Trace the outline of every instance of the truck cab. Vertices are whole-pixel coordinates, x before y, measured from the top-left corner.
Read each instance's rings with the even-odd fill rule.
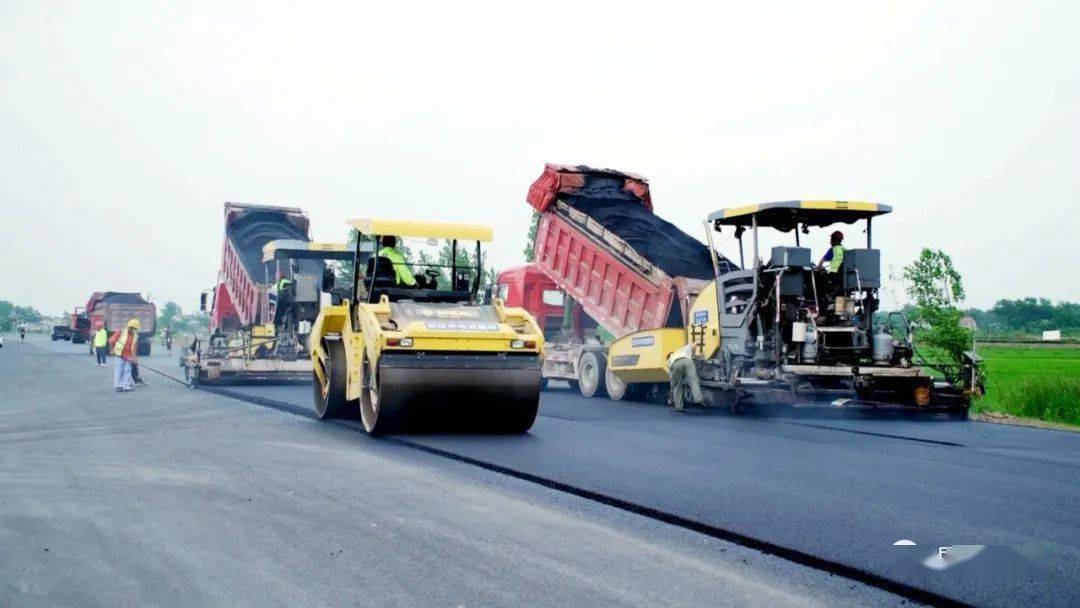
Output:
[[[540,270],[531,264],[506,269],[499,273],[496,279],[495,295],[503,300],[507,306],[521,307],[528,311],[542,328],[546,340],[551,340],[563,329],[566,307],[569,301],[564,291],[559,289],[557,285]]]

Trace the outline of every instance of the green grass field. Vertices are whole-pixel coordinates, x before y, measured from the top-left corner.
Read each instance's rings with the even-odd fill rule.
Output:
[[[987,377],[987,394],[976,402],[973,411],[997,411],[1023,417],[1080,425],[1080,347],[1073,345],[1050,346],[1046,345],[993,345],[979,348],[978,353],[984,357]]]

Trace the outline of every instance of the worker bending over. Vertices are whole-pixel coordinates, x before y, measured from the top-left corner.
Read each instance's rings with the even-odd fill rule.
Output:
[[[831,234],[830,241],[830,247],[818,264],[818,270],[822,270],[825,266],[828,261],[828,272],[835,273],[839,271],[843,261],[845,250],[842,244],[844,236],[841,231],[835,231]]]
[[[670,381],[670,396],[676,413],[684,412],[684,403],[686,399],[686,391],[690,390],[690,402],[703,405],[704,403],[699,380],[691,354],[692,345],[687,345],[667,355]]]
[[[116,365],[114,375],[114,389],[118,392],[128,392],[133,390],[132,366],[137,362],[137,351],[138,333],[140,326],[138,319],[131,319],[124,329],[115,331],[108,342],[116,359]]]

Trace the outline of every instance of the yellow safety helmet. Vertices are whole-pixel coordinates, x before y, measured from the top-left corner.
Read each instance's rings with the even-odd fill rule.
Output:
[[[127,327],[135,330],[139,330],[141,326],[139,321],[136,319],[132,319],[128,322]]]

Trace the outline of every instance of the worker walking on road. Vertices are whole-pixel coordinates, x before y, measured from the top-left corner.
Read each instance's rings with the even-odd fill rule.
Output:
[[[842,265],[845,249],[842,244],[844,236],[841,231],[834,231],[831,235],[830,240],[831,246],[819,262],[818,266],[818,270],[823,269],[828,261],[828,272],[835,273],[839,271]]]
[[[105,366],[107,361],[107,351],[109,335],[106,329],[102,325],[95,333],[93,337],[93,345],[98,366]]]
[[[118,392],[128,392],[134,390],[132,375],[132,367],[137,361],[137,350],[138,333],[140,326],[138,319],[131,319],[125,328],[114,332],[108,342],[116,359],[116,365],[114,375],[114,389]]]
[[[691,354],[692,345],[689,344],[667,355],[670,380],[670,399],[674,406],[674,411],[681,414],[684,410],[684,403],[686,399],[686,392],[690,390],[690,403],[703,404],[704,400],[701,390],[698,375]]]

